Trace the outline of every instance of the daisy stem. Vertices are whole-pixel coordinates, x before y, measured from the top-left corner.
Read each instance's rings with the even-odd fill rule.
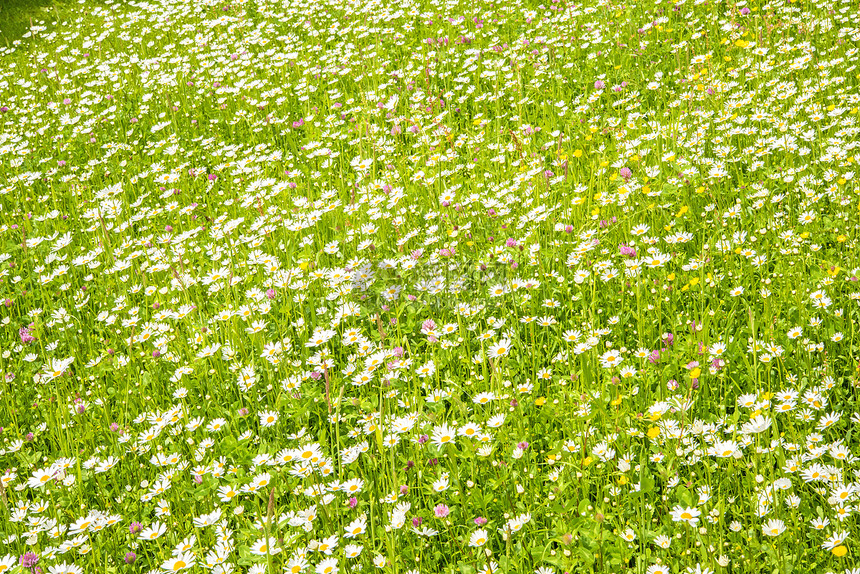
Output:
[[[274,572],[275,570],[272,564],[272,553],[271,542],[272,538],[271,534],[272,524],[272,515],[275,510],[275,486],[273,483],[269,490],[269,503],[266,507],[266,520],[265,524],[266,532],[266,561],[269,566],[269,572]]]

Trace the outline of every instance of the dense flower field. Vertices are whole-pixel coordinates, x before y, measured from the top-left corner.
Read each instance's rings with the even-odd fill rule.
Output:
[[[858,224],[858,6],[854,1],[558,0],[539,2],[476,0],[179,0],[81,2],[36,18],[23,37],[0,49],[0,426],[0,572],[51,573],[122,572],[482,574],[802,572],[860,574],[858,395],[860,375]]]

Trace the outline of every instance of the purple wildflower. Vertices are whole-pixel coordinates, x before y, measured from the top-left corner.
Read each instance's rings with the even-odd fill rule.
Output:
[[[27,344],[36,341],[36,338],[32,335],[30,329],[35,325],[32,323],[27,327],[22,327],[19,331],[19,337],[22,343]]]
[[[19,564],[24,568],[34,568],[38,564],[39,560],[39,556],[35,553],[31,551],[29,551],[20,556],[19,560]]]

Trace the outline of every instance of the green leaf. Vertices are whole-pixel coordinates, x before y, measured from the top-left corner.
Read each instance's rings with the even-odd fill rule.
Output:
[[[679,503],[684,506],[688,507],[692,506],[693,502],[693,497],[690,491],[686,487],[682,486],[678,486],[676,489],[678,497]]]
[[[586,566],[590,566],[594,564],[595,560],[595,555],[589,550],[581,546],[572,553],[579,557]]]

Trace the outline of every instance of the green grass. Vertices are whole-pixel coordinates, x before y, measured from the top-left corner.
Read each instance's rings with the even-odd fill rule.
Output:
[[[63,0],[59,1],[53,0],[5,0],[0,7],[0,36],[5,44],[9,45],[16,40],[20,40],[29,31],[31,24],[34,20],[38,22],[51,17],[60,11],[64,12],[73,7],[77,7],[77,3],[70,0]]]
[[[55,572],[223,571],[252,572],[516,573],[849,572],[857,563],[858,491],[857,389],[860,378],[857,151],[860,71],[853,5],[792,2],[527,2],[309,3],[164,1],[159,3],[5,4],[1,7],[0,148],[0,566]]]

